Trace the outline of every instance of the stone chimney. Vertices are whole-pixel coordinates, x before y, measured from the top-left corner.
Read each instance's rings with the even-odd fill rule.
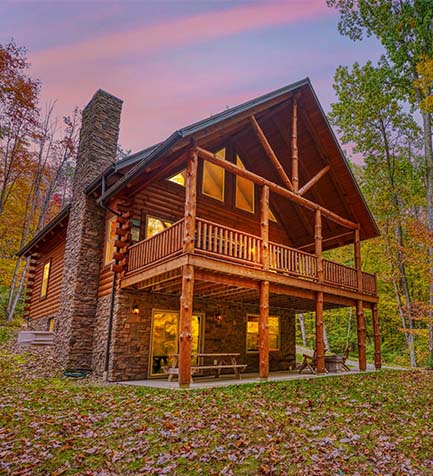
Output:
[[[67,233],[60,306],[56,321],[56,352],[65,369],[91,369],[92,350],[96,307],[98,296],[98,287],[104,236],[106,211],[96,203],[94,196],[87,196],[84,191],[89,184],[102,174],[105,169],[115,162],[122,101],[102,90],[98,90],[82,113],[82,124],[73,187],[72,201]]]

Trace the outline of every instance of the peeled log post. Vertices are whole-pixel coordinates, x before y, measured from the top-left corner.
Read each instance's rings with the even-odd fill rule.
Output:
[[[361,256],[360,243],[360,231],[358,227],[354,232],[354,246],[355,262],[355,266],[357,274],[357,285],[358,291],[362,292],[363,288],[362,281]]]
[[[196,216],[197,181],[197,172],[198,156],[197,151],[193,150],[192,149],[190,158],[188,162],[186,173],[185,194],[185,213],[183,249],[184,253],[193,252],[195,244],[194,241],[195,236]]]
[[[191,265],[184,265],[182,269],[182,291],[180,299],[180,312],[179,335],[179,373],[178,382],[180,387],[189,387],[191,380],[191,364],[192,342],[192,324],[193,302],[194,278],[194,267]]]
[[[298,160],[298,155],[297,132],[297,101],[294,97],[292,105],[292,126],[291,145],[292,157],[291,155],[292,163],[292,179],[293,189],[296,193],[299,187]]]
[[[269,303],[269,281],[262,281],[260,284],[260,306],[259,329],[259,376],[263,379],[267,379],[269,375]]]
[[[358,341],[358,349],[359,371],[366,371],[366,345],[365,340],[366,336],[365,321],[364,317],[363,304],[362,300],[357,300],[356,303],[357,325]]]
[[[262,264],[264,270],[269,270],[269,187],[263,185],[261,196],[261,207],[260,224],[262,243]]]
[[[316,357],[317,373],[321,374],[326,372],[325,361],[324,335],[323,316],[323,292],[316,292],[315,315],[316,341]]]
[[[378,305],[373,303],[372,308],[372,319],[373,323],[374,341],[374,353],[375,369],[381,369],[381,355],[380,332],[379,326],[378,309]]]
[[[321,213],[318,208],[315,213],[315,253],[317,260],[317,274],[318,282],[321,283],[323,282],[323,263],[322,240],[322,226]]]

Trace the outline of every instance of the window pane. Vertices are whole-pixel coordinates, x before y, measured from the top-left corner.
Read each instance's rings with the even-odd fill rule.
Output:
[[[224,169],[214,164],[204,161],[203,168],[203,183],[202,190],[203,194],[210,196],[219,200],[224,201],[224,178],[225,176]],[[220,158],[225,159],[225,149],[222,149],[216,153]]]
[[[46,297],[48,288],[49,275],[50,271],[50,262],[46,262],[44,266],[43,271],[42,281],[40,297]]]
[[[180,172],[174,176],[170,177],[169,180],[182,186],[185,186],[185,182],[186,170],[185,168],[184,170]]]
[[[106,226],[106,230],[105,255],[105,259],[104,264],[106,265],[113,261],[114,246],[115,236],[116,236],[117,222],[113,216],[108,221]]]
[[[242,177],[236,176],[236,207],[254,213],[254,183],[249,180]],[[237,165],[243,169],[245,169],[245,167],[241,160],[239,156],[236,156],[236,161]]]
[[[247,316],[247,352],[254,352],[259,350],[258,340],[259,338],[259,316]],[[270,350],[279,350],[279,317],[274,316],[270,316],[268,321],[269,331],[269,336]]]
[[[172,225],[172,222],[148,215],[146,221],[146,238],[150,238],[156,234],[161,232],[168,228]]]
[[[269,211],[269,219],[272,221],[277,222],[277,220],[274,214],[270,208]]]
[[[131,239],[133,243],[140,241],[140,227],[141,223],[139,219],[132,219],[131,222],[132,227],[131,228]]]

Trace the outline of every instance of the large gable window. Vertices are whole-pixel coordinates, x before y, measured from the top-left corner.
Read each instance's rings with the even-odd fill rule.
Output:
[[[203,166],[203,177],[202,192],[203,194],[219,200],[224,202],[224,192],[225,172],[223,168],[209,162],[205,160]],[[225,147],[216,153],[218,157],[225,160]]]
[[[254,213],[254,183],[244,177],[236,176],[236,207],[249,212]],[[238,155],[236,157],[236,165],[241,168],[245,170],[245,166]]]
[[[184,169],[184,170],[173,176],[168,179],[170,181],[179,185],[184,186],[185,186],[186,178],[186,169]]]

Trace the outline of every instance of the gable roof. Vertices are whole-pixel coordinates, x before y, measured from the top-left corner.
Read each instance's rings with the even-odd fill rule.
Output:
[[[239,122],[246,119],[253,114],[258,114],[284,102],[295,94],[307,98],[308,104],[316,116],[315,123],[320,125],[322,134],[326,135],[328,142],[328,148],[327,158],[338,171],[339,177],[344,179],[346,188],[343,192],[344,200],[356,201],[356,218],[363,224],[361,239],[371,238],[378,235],[379,231],[372,215],[358,186],[343,152],[321,106],[309,79],[306,78],[278,89],[175,131],[164,141],[130,155],[114,163],[86,188],[86,193],[91,193],[99,191],[99,201],[103,206],[113,196],[141,175],[150,164],[166,159],[170,161],[170,154],[187,146],[195,139],[205,137],[213,131],[223,129],[229,124]],[[46,229],[52,230],[52,222],[56,222],[56,217],[22,249],[19,254],[26,254],[41,239],[45,236]],[[69,209],[59,213],[69,213]],[[108,184],[110,178],[112,183]]]

